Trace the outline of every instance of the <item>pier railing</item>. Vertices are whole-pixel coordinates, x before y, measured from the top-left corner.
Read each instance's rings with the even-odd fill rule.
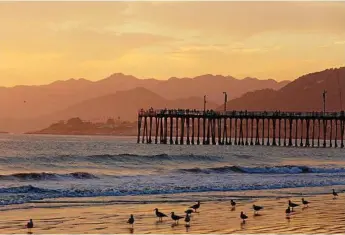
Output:
[[[341,117],[345,118],[345,111],[337,112],[292,112],[270,111],[235,111],[237,110],[231,111],[218,111],[208,110],[204,111],[196,110],[180,110],[158,109],[150,110],[139,110],[138,113],[139,116],[145,117],[161,115],[176,115],[205,116],[224,117],[228,116],[255,117],[259,116],[272,117],[307,117],[311,118],[315,117],[334,118],[341,118]]]
[[[278,146],[331,147],[344,147],[344,140],[345,115],[344,111],[338,112],[292,112],[270,111],[227,111],[176,109],[153,109],[145,110],[141,109],[138,113],[138,142],[148,143],[152,143],[154,138],[154,143],[173,144],[197,144],[240,145],[269,145]]]

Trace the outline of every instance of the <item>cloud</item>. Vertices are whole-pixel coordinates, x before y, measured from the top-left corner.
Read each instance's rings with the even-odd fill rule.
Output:
[[[43,81],[76,77],[84,77],[90,79],[99,79],[117,71],[147,77],[193,76],[205,73],[209,73],[251,76],[276,77],[283,79],[292,79],[304,71],[308,73],[310,69],[342,63],[345,59],[345,53],[338,53],[344,46],[345,2],[141,2],[0,2],[1,21],[0,52],[0,76],[7,75],[17,82],[19,77],[25,83],[47,83]],[[7,69],[17,69],[15,73]]]
[[[203,35],[218,33],[232,37],[246,37],[264,32],[275,31],[289,31],[298,32],[302,31],[307,32],[324,32],[343,33],[343,28],[345,20],[345,2],[339,2],[324,3],[316,2],[166,2],[159,4],[153,4],[148,2],[138,3],[132,3],[132,20],[139,21],[151,22],[164,27],[182,30],[197,30]]]
[[[344,45],[345,43],[345,41],[337,41],[335,42],[334,43],[334,44],[339,45]]]

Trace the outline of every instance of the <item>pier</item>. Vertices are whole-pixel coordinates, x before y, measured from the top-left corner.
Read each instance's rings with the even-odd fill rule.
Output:
[[[344,148],[344,138],[345,116],[344,111],[340,112],[283,112],[277,111],[273,112],[225,111],[222,112],[209,110],[205,111],[191,110],[157,110],[151,109],[138,111],[138,128],[137,143],[143,143],[191,145],[256,145],[298,147],[336,147]]]

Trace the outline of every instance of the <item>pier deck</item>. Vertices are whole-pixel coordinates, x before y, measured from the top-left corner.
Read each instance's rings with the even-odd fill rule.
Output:
[[[195,110],[166,110],[168,109],[156,110],[151,109],[138,111],[138,130],[137,143],[183,144],[224,145],[253,145],[315,147],[344,147],[344,137],[345,115],[344,111],[340,112],[267,112],[229,111],[221,112],[209,110],[205,111]]]

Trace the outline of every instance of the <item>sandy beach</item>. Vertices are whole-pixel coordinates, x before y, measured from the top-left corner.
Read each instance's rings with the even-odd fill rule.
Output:
[[[128,197],[111,201],[107,204],[103,204],[101,198],[86,205],[79,202],[73,205],[73,200],[69,199],[63,200],[28,204],[26,209],[10,209],[1,211],[0,233],[26,233],[25,222],[31,217],[35,222],[34,234],[79,233],[99,234],[112,233],[136,233],[140,234],[149,233],[176,233],[180,234],[187,233],[266,233],[289,234],[304,233],[308,234],[323,233],[343,233],[345,220],[345,199],[341,196],[334,201],[331,194],[310,196],[306,198],[310,203],[309,207],[305,208],[301,205],[291,214],[290,219],[286,218],[285,211],[289,199],[296,203],[301,204],[302,195],[292,197],[284,195],[284,190],[280,190],[282,197],[272,197],[268,191],[256,197],[255,192],[244,193],[240,192],[231,194],[237,201],[236,209],[232,210],[229,200],[202,201],[200,212],[192,215],[191,227],[187,228],[183,220],[176,226],[170,217],[158,222],[153,211],[155,207],[167,214],[173,211],[178,215],[182,215],[186,208],[193,204],[190,199],[196,195],[186,195],[186,202],[158,202],[161,198],[156,198],[157,202],[147,201],[148,197],[134,198],[132,202],[125,202]],[[254,216],[252,207],[253,203],[265,207],[258,216]],[[135,217],[135,223],[133,231],[126,222],[131,212]],[[247,222],[243,225],[239,215],[242,210],[249,216]],[[225,198],[227,193],[218,193],[219,198]],[[217,197],[216,193],[213,198]]]

